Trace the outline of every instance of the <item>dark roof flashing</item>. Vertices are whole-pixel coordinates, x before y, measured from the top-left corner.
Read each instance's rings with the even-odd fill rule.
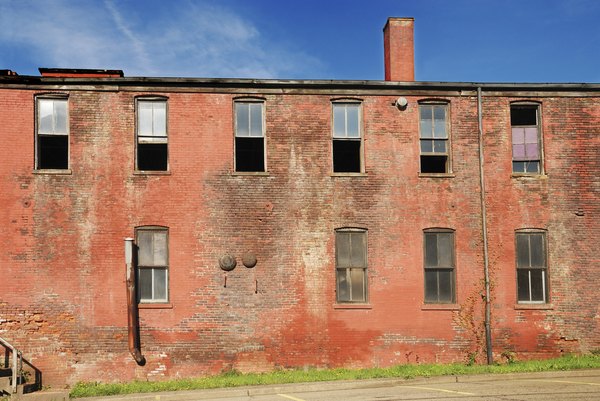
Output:
[[[88,69],[79,69],[57,68],[40,68],[38,69],[42,77],[78,78],[117,78],[124,77],[123,70]]]

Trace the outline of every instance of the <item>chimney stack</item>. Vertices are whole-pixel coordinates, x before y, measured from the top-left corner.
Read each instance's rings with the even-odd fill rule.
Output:
[[[407,18],[389,17],[383,30],[384,34],[385,81],[414,81],[414,18]]]

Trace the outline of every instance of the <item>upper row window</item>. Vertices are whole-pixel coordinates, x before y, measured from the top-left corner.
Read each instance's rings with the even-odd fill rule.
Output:
[[[68,102],[67,98],[52,98],[42,97],[37,99],[36,169],[69,169],[69,145]],[[136,171],[168,171],[167,99],[142,98],[136,100]],[[332,152],[334,173],[364,173],[362,121],[362,108],[360,102],[337,102],[332,104]],[[265,118],[264,101],[235,101],[235,172],[266,172]],[[448,104],[425,104],[419,106],[420,173],[451,173],[451,160],[448,109]],[[512,169],[514,173],[542,174],[542,146],[539,117],[539,106],[528,104],[511,105],[510,112],[512,147]]]
[[[68,115],[68,102],[66,98],[37,98],[37,108],[36,162],[36,169],[69,169],[69,138]]]
[[[265,164],[264,112],[264,102],[254,101],[246,101],[242,102],[235,102],[235,171],[242,172],[262,172],[266,171]]]
[[[361,111],[361,103],[333,103],[333,141],[332,145],[333,163],[333,172],[350,173],[358,173],[363,172],[362,161],[362,149],[363,145],[361,128],[362,124]]]
[[[450,144],[447,113],[447,104],[419,104],[420,128],[420,173],[450,173]]]
[[[137,107],[137,120],[136,145],[137,149],[136,156],[136,169],[143,171],[168,171],[168,145],[167,122],[167,101],[164,99],[138,99],[136,103]]]
[[[539,105],[511,105],[510,113],[512,140],[512,170],[516,173],[527,173],[538,174],[542,173],[541,164],[541,135],[539,127]]]

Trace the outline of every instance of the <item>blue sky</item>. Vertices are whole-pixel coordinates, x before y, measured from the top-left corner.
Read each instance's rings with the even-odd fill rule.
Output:
[[[416,81],[496,82],[600,82],[600,1],[594,0],[201,0],[0,0],[0,69],[11,69],[22,75],[39,75],[37,67],[123,69],[126,76],[157,76],[304,79],[383,80],[383,42],[382,29],[388,16],[415,18]]]

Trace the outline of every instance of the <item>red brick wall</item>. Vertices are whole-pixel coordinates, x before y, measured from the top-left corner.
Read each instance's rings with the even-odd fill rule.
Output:
[[[24,356],[41,369],[47,384],[71,383],[81,380],[157,379],[213,373],[228,369],[251,370],[311,366],[383,366],[408,362],[463,361],[483,355],[483,254],[479,184],[476,97],[403,92],[410,105],[402,112],[392,105],[398,95],[358,94],[363,101],[365,176],[331,176],[331,102],[339,93],[265,94],[268,175],[233,175],[233,100],[239,93],[168,92],[168,96],[169,174],[134,174],[134,97],[155,92],[69,90],[71,174],[61,175],[33,172],[34,95],[43,91],[0,89],[1,148],[4,159],[0,164],[1,246],[0,334],[24,351]],[[483,97],[489,242],[493,290],[492,308],[495,357],[508,350],[522,357],[557,354],[563,351],[583,352],[600,346],[594,273],[599,263],[594,251],[597,234],[598,165],[600,101],[596,98],[543,97],[542,101],[546,177],[511,178],[509,102],[526,98]],[[148,364],[138,367],[128,353],[123,238],[133,236],[135,227],[145,225],[169,226],[170,304],[163,308],[140,309],[141,347]],[[516,307],[514,230],[531,227],[548,229],[551,307],[542,309]],[[356,309],[335,305],[334,229],[342,226],[368,229],[369,307]],[[457,305],[451,307],[423,304],[423,229],[435,227],[456,229]],[[450,101],[453,173],[446,178],[419,177],[418,100],[432,97]],[[238,268],[226,274],[218,266],[218,259],[227,252],[238,257]],[[246,252],[255,252],[259,263],[252,269],[244,268],[239,257]]]

